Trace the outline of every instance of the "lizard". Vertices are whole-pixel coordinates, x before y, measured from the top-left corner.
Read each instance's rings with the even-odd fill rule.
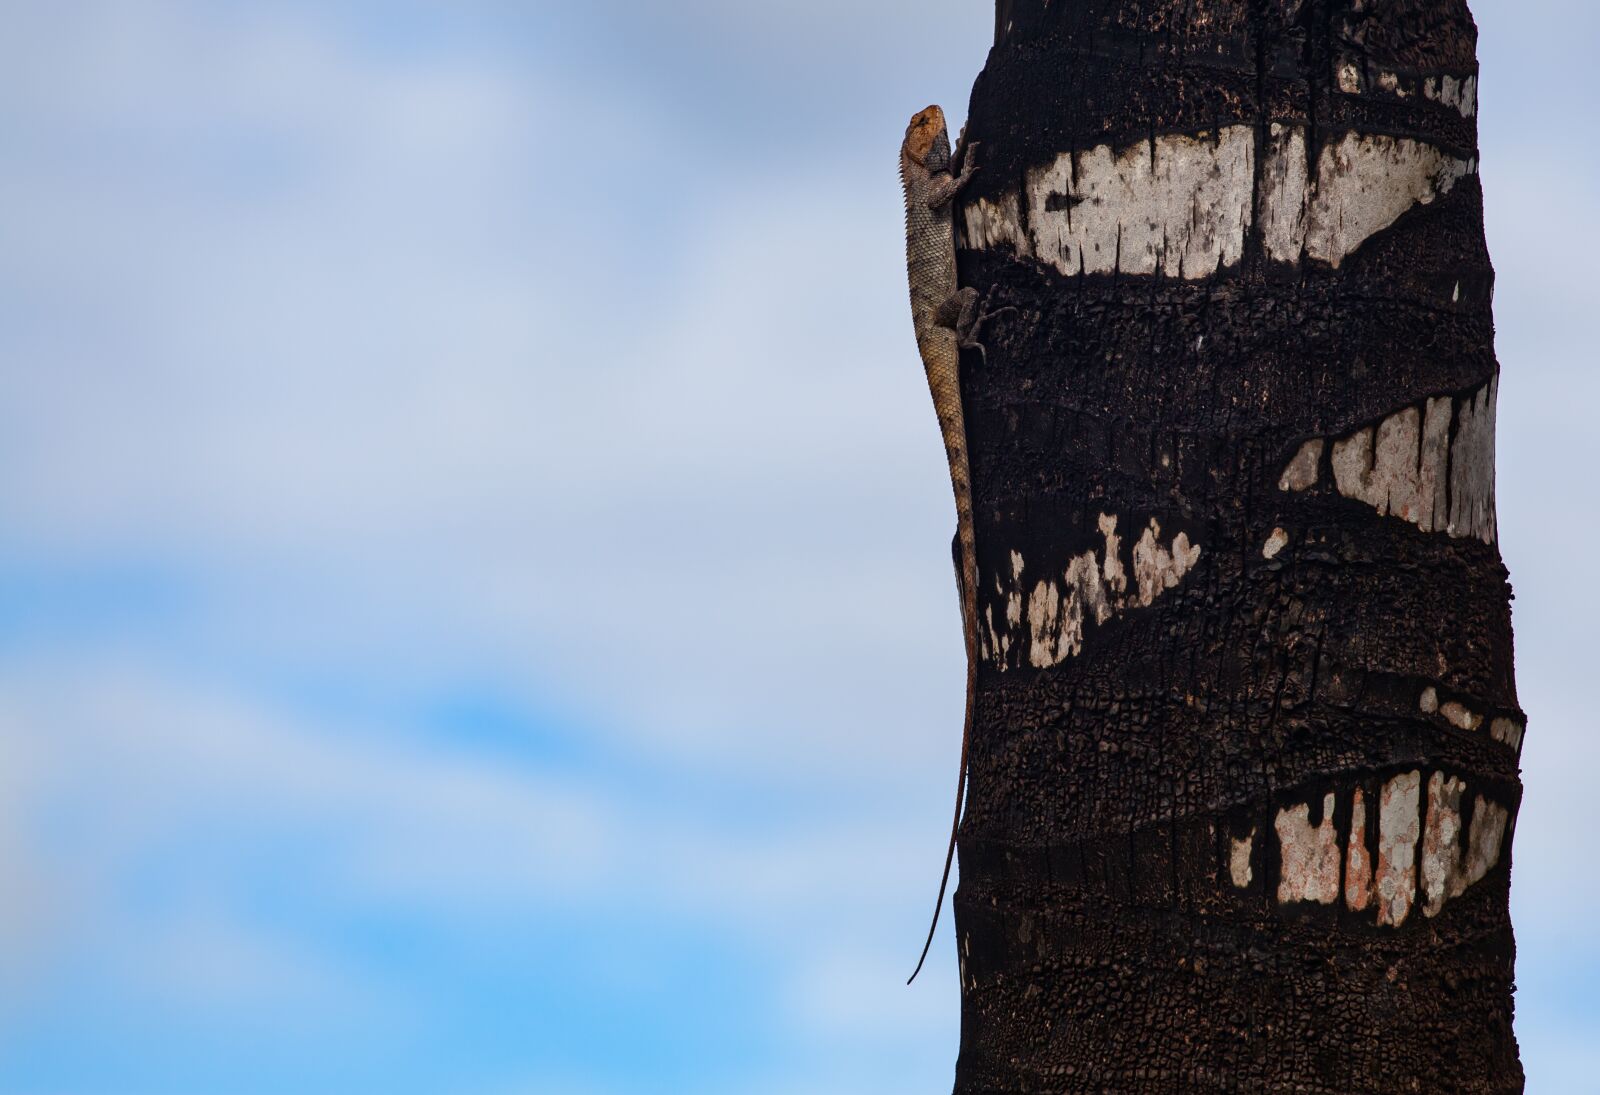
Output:
[[[992,313],[984,312],[977,289],[957,287],[953,200],[977,169],[972,163],[974,143],[966,145],[964,133],[953,156],[943,111],[936,104],[916,113],[908,126],[899,157],[906,209],[907,267],[914,329],[946,451],[958,518],[953,554],[956,562],[967,662],[967,692],[954,818],[933,919],[922,953],[908,984],[918,976],[932,943],[953,862],[966,785],[968,755],[974,714],[977,668],[977,570],[970,469],[959,375],[959,351],[964,348],[983,349],[976,336],[982,324]]]

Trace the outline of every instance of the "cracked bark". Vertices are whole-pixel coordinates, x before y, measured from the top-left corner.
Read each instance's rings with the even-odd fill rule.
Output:
[[[958,204],[960,281],[1018,309],[990,326],[986,363],[970,352],[962,361],[974,477],[984,646],[955,911],[963,999],[957,1092],[1509,1092],[1523,1087],[1512,1023],[1513,944],[1507,894],[1524,716],[1515,696],[1507,577],[1494,540],[1492,283],[1476,164],[1476,28],[1460,0],[999,0],[995,46],[973,92],[968,129],[982,168]]]

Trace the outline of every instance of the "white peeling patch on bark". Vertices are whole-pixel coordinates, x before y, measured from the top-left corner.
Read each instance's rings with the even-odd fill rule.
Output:
[[[1032,254],[1031,242],[1021,225],[1018,194],[1009,191],[996,201],[980,198],[963,206],[961,223],[964,227],[961,245],[968,248],[982,250],[992,249],[1002,244],[1011,246],[1019,256],[1027,257]]]
[[[1509,814],[1505,807],[1487,800],[1480,795],[1475,797],[1473,818],[1468,836],[1468,848],[1465,869],[1466,885],[1479,881],[1498,863]]]
[[[1494,446],[1498,375],[1458,407],[1454,442],[1450,450],[1450,507],[1448,529],[1451,535],[1461,537],[1476,537],[1486,543],[1493,543],[1496,537],[1495,476]]]
[[[1415,886],[1415,851],[1419,834],[1420,772],[1415,771],[1399,775],[1385,783],[1380,794],[1377,888],[1378,902],[1377,922],[1381,925],[1398,926],[1403,923],[1411,908]]]
[[[959,220],[964,247],[982,250],[1005,246],[1067,274],[1117,272],[1199,280],[1241,260],[1252,221],[1259,221],[1265,254],[1273,260],[1296,263],[1307,257],[1335,265],[1415,206],[1429,204],[1477,168],[1475,159],[1454,157],[1427,143],[1380,134],[1347,133],[1323,146],[1312,169],[1308,167],[1306,127],[1272,124],[1263,150],[1257,150],[1254,126],[1236,125],[1189,134],[1167,134],[1124,146],[1106,144],[1058,155],[1053,163],[1027,171],[1023,191],[963,203]],[[1257,156],[1262,168],[1256,185]]]
[[[1477,78],[1475,74],[1435,73],[1427,76],[1363,65],[1358,61],[1346,59],[1336,66],[1336,77],[1339,90],[1347,94],[1368,94],[1404,101],[1418,94],[1429,101],[1454,109],[1464,117],[1469,118],[1475,116],[1477,104]]]
[[[1427,815],[1422,844],[1421,875],[1424,914],[1429,917],[1437,916],[1447,898],[1457,896],[1465,889],[1460,862],[1460,800],[1465,784],[1458,779],[1436,772],[1429,779]]]
[[[1278,555],[1288,542],[1288,536],[1284,529],[1278,527],[1273,529],[1262,549],[1263,557],[1270,560]]]
[[[1054,582],[1040,582],[1029,599],[1028,614],[1032,635],[1030,662],[1040,668],[1057,665],[1068,656],[1082,651],[1084,619],[1091,615],[1097,624],[1105,623],[1114,613],[1115,607],[1101,576],[1101,564],[1093,551],[1073,557],[1064,573],[1064,596]],[[1109,556],[1115,538],[1107,536],[1107,552]]]
[[[993,661],[1000,659],[1003,642],[1009,636],[1002,636],[995,626],[992,606],[985,606],[979,638],[980,652],[985,660]]]
[[[1480,796],[1475,796],[1473,817],[1466,841],[1465,856],[1461,846],[1460,803],[1466,787],[1461,780],[1436,773],[1430,778],[1427,824],[1423,839],[1422,876],[1425,915],[1436,916],[1447,900],[1461,896],[1468,887],[1484,878],[1498,862],[1509,814],[1505,808]]]
[[[1427,400],[1425,416],[1414,406],[1385,418],[1375,427],[1369,427],[1333,444],[1331,463],[1336,484],[1341,494],[1367,502],[1381,514],[1390,514],[1408,520],[1429,532],[1447,524],[1446,486],[1452,402],[1448,396]]]
[[[1241,839],[1231,839],[1229,867],[1232,882],[1235,888],[1244,889],[1249,886],[1253,878],[1253,872],[1251,864],[1251,854],[1256,830],[1252,829],[1249,835]]]
[[[1475,116],[1477,103],[1477,75],[1468,75],[1463,78],[1447,74],[1437,77],[1428,77],[1423,81],[1422,92],[1425,98],[1456,109],[1464,117],[1469,118]]]
[[[1269,139],[1269,157],[1262,176],[1274,185],[1263,184],[1261,219],[1268,258],[1298,263],[1303,255],[1338,267],[1344,258],[1416,205],[1425,205],[1451,190],[1459,179],[1476,171],[1476,159],[1451,157],[1436,146],[1414,140],[1377,134],[1348,133],[1324,146],[1317,158],[1315,177],[1295,188],[1305,157],[1305,129],[1274,126]]]
[[[1250,126],[1227,126],[1214,133],[1164,135],[1123,147],[1102,144],[1077,153],[1063,153],[1048,167],[1031,169],[1027,175],[1028,218],[1037,257],[1063,272],[1155,274],[1192,279],[1207,277],[1242,258],[1244,236],[1251,220],[1250,203],[1254,172],[1254,132]]]
[[[1429,684],[1422,691],[1419,698],[1419,708],[1422,713],[1435,716],[1459,730],[1473,732],[1482,729],[1487,721],[1489,734],[1492,739],[1516,750],[1520,749],[1525,724],[1515,718],[1506,716],[1490,717],[1458,700],[1440,701],[1437,688]]]
[[[1351,824],[1345,874],[1345,902],[1350,910],[1359,912],[1365,910],[1372,899],[1372,860],[1365,843],[1367,819],[1364,791],[1358,787],[1353,793]]]
[[[1298,263],[1303,250],[1306,232],[1306,213],[1310,198],[1311,179],[1308,169],[1305,128],[1274,123],[1270,126],[1267,153],[1263,161],[1257,207],[1265,253],[1270,258]]]
[[[1022,618],[1023,600],[1020,590],[1020,579],[1024,566],[1024,560],[1020,553],[1014,550],[1009,553],[1012,571],[1010,588],[997,576],[995,580],[996,593],[1005,598],[1005,630],[998,628],[995,623],[992,606],[985,608],[984,625],[980,639],[980,653],[985,659],[1005,664],[1012,645],[1011,633],[1019,625]]]
[[[1520,750],[1525,727],[1516,720],[1505,717],[1495,717],[1490,724],[1490,734],[1493,739],[1506,745],[1515,750]]]
[[[1329,793],[1324,797],[1322,822],[1314,828],[1310,823],[1310,804],[1302,804],[1280,811],[1274,824],[1280,843],[1281,871],[1278,892],[1278,902],[1312,901],[1329,905],[1337,899],[1339,890],[1340,856],[1333,819],[1335,794]]]
[[[1025,622],[1027,663],[1038,668],[1049,668],[1082,651],[1086,622],[1102,624],[1131,609],[1150,606],[1165,590],[1175,587],[1197,563],[1202,549],[1180,531],[1168,545],[1160,542],[1160,524],[1152,518],[1132,549],[1133,590],[1129,586],[1129,575],[1122,558],[1122,538],[1117,532],[1118,517],[1101,513],[1097,524],[1105,546],[1074,556],[1060,574],[1038,579],[1029,588],[1024,582],[1021,556],[1013,552],[1013,571],[1009,587],[997,579],[997,592],[1007,598],[1006,631],[998,629],[991,613],[986,616],[985,654],[1002,669],[1006,667],[1011,644],[1009,632]],[[1028,590],[1024,606],[1023,588]]]
[[[1286,467],[1280,479],[1280,491],[1303,491],[1315,485],[1319,477],[1324,441],[1319,438],[1304,442]]]
[[[1494,423],[1497,383],[1496,379],[1458,401],[1446,396],[1429,398],[1422,407],[1408,407],[1332,441],[1330,464],[1334,485],[1342,495],[1368,503],[1380,514],[1405,518],[1426,532],[1444,531],[1455,537],[1475,536],[1489,544],[1496,536],[1494,493]],[[1280,489],[1302,491],[1316,485],[1321,476],[1321,440],[1303,443],[1280,477]]]

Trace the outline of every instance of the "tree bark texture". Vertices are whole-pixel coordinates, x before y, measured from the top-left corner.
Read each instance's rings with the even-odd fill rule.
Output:
[[[999,0],[996,44],[973,92],[968,129],[980,170],[957,204],[960,282],[987,292],[990,310],[1012,305],[962,361],[980,558],[980,685],[955,903],[963,1001],[957,1092],[1509,1092],[1523,1087],[1512,1023],[1514,955],[1507,889],[1524,718],[1515,693],[1507,575],[1497,551],[1493,483],[1496,364],[1476,146],[1476,29],[1463,0]]]

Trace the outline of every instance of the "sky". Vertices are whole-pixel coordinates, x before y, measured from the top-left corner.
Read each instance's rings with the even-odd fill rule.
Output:
[[[910,112],[939,101],[958,125],[993,26],[986,3],[686,0],[228,3],[11,0],[0,48],[0,894],[0,1092],[27,1095],[318,1093],[912,1093],[950,1085],[959,1006],[947,917],[924,974],[907,989],[942,860],[959,741],[963,655],[949,577],[949,483],[905,308],[896,149]],[[1600,402],[1591,331],[1600,186],[1588,87],[1600,11],[1577,0],[1479,0],[1482,152],[1501,364],[1499,492],[1501,544],[1514,583],[1520,698],[1530,717],[1514,874],[1519,1034],[1532,1093],[1589,1091],[1600,1066],[1600,893],[1586,831],[1599,755],[1589,700],[1597,513],[1588,409]]]

